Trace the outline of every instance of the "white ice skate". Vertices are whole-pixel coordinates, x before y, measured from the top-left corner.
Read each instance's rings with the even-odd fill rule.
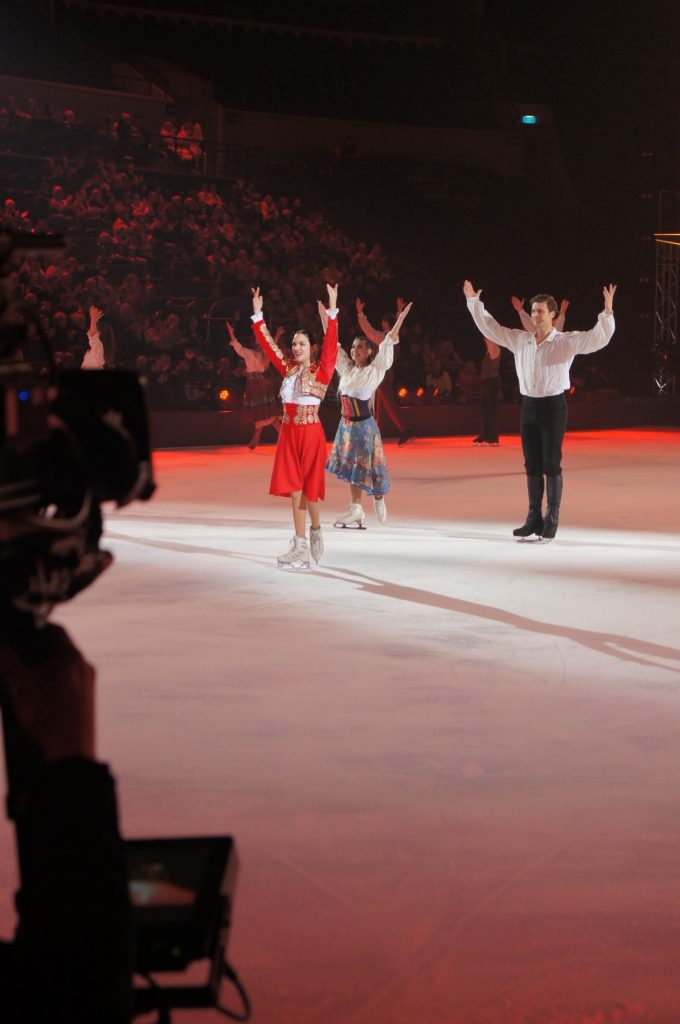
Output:
[[[285,569],[300,570],[306,570],[310,569],[308,542],[305,538],[295,536],[290,543],[289,551],[277,557],[277,562],[278,566]]]
[[[318,564],[324,552],[324,545],[322,533],[320,527],[316,528],[310,527],[310,531],[309,544],[311,555],[314,560],[314,562]]]
[[[374,507],[377,519],[383,525],[387,519],[387,512],[386,503],[383,496],[374,496]]]
[[[365,529],[364,523],[365,517],[362,506],[358,503],[350,502],[347,509],[344,513],[337,517],[334,523],[334,527],[339,528]]]

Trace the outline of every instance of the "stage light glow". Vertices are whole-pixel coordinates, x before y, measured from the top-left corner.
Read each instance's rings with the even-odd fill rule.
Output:
[[[231,393],[228,389],[224,388],[219,391],[218,394],[220,401],[226,402],[231,398]]]
[[[525,114],[521,116],[521,120],[522,124],[529,125],[533,125],[537,123],[537,116],[530,114]]]
[[[408,390],[406,387],[402,387],[398,389],[397,396],[401,399],[405,399],[408,395]]]

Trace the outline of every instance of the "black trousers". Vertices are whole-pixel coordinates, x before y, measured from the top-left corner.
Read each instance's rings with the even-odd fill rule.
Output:
[[[541,398],[523,397],[520,427],[525,469],[527,476],[557,476],[561,474],[562,447],[567,421],[567,409],[565,395],[560,395]]]
[[[481,380],[481,417],[482,421],[480,438],[488,442],[498,442],[498,416],[497,403],[499,387],[499,377],[492,377]]]

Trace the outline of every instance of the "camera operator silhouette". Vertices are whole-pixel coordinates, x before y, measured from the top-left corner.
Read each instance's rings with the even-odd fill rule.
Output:
[[[39,631],[31,630],[32,654],[0,638],[0,676],[8,772],[11,777],[10,748],[19,741],[33,755],[33,767],[22,784],[15,786],[10,778],[10,812],[15,820],[20,848],[21,887],[15,899],[19,919],[13,942],[0,943],[0,1002],[4,1024],[122,1024],[132,1019],[132,945],[126,862],[118,827],[114,781],[107,766],[96,760],[94,713],[95,699],[95,672],[62,629],[51,624]],[[37,646],[40,660],[33,657]]]

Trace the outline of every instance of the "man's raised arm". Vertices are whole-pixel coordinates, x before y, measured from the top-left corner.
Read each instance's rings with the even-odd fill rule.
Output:
[[[484,337],[489,338],[504,347],[514,351],[517,345],[517,336],[525,332],[514,331],[497,323],[485,309],[480,299],[482,289],[475,290],[471,281],[465,280],[463,287],[463,291],[467,301],[468,308],[476,325]]]

